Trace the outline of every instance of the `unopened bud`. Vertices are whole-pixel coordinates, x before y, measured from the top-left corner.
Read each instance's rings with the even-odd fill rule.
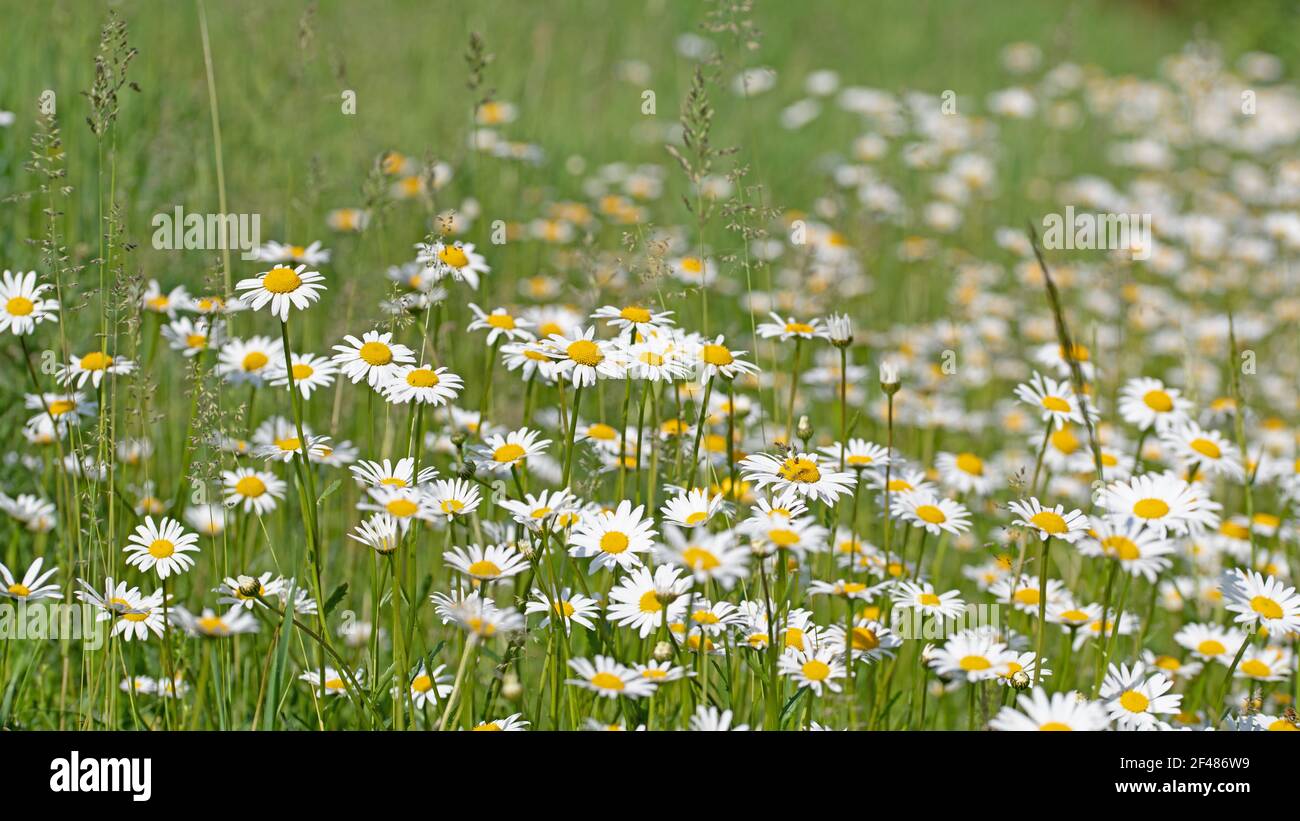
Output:
[[[523,694],[523,688],[518,676],[512,671],[505,673],[501,691],[504,698],[511,701],[518,701]]]
[[[1015,672],[1011,677],[1010,682],[1012,687],[1020,691],[1028,689],[1031,685],[1031,678],[1025,671],[1021,670]]]
[[[799,418],[795,433],[797,437],[805,442],[812,438],[814,431],[808,416],[804,415]]]
[[[237,592],[242,596],[246,598],[253,598],[258,596],[262,590],[262,586],[258,578],[242,575],[237,578]]]
[[[671,644],[666,641],[660,641],[656,643],[653,652],[653,658],[657,661],[662,662],[667,661],[673,657],[673,649]]]

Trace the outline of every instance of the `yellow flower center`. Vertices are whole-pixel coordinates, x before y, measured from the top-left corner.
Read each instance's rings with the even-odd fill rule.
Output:
[[[203,632],[210,634],[224,634],[229,632],[227,627],[220,617],[216,616],[208,616],[197,619],[197,624]]]
[[[1239,523],[1230,521],[1224,521],[1220,528],[1220,532],[1224,535],[1237,540],[1247,540],[1249,537],[1249,528]]]
[[[814,330],[812,326],[806,323],[796,322],[790,322],[785,324],[785,329],[786,333],[795,334],[811,334]]]
[[[414,691],[418,693],[425,693],[432,689],[433,682],[430,676],[422,674],[416,677],[412,682],[411,686]]]
[[[75,403],[69,400],[57,400],[48,404],[49,410],[51,416],[60,416],[72,411],[76,407]]]
[[[200,334],[191,334],[186,337],[186,345],[190,348],[205,348],[207,345],[207,336]]]
[[[268,364],[268,357],[263,352],[257,351],[252,351],[245,355],[242,361],[241,365],[244,371],[255,371],[259,370]]]
[[[254,475],[248,475],[239,479],[235,486],[235,492],[244,497],[258,497],[266,492],[266,485],[260,478]]]
[[[1174,406],[1173,401],[1169,394],[1162,390],[1157,390],[1148,391],[1143,398],[1144,403],[1151,409],[1159,413],[1166,413],[1172,410]]]
[[[164,539],[156,539],[148,547],[149,554],[156,559],[164,559],[173,555],[175,546],[171,541]]]
[[[325,680],[324,685],[325,689],[330,690],[339,690],[344,688],[344,681],[340,678],[336,677]]]
[[[1268,665],[1258,659],[1250,659],[1241,663],[1240,670],[1247,675],[1256,678],[1264,678],[1268,677],[1272,674],[1272,670]]]
[[[1147,519],[1157,519],[1165,516],[1170,512],[1170,508],[1168,504],[1162,500],[1153,498],[1147,498],[1138,501],[1133,508],[1133,512],[1136,516]]]
[[[428,368],[418,368],[410,371],[406,376],[407,385],[418,388],[429,388],[437,386],[441,380],[434,371]]]
[[[1054,396],[1044,396],[1041,401],[1043,407],[1050,411],[1062,413],[1068,413],[1070,409],[1069,402],[1060,397]]]
[[[643,308],[632,306],[621,309],[620,314],[621,318],[630,322],[641,324],[650,322],[652,318],[651,312]]]
[[[629,546],[629,538],[624,534],[617,531],[610,531],[601,536],[600,543],[600,547],[603,552],[611,554],[619,554],[627,550]]]
[[[977,671],[989,669],[992,665],[988,659],[982,656],[974,655],[968,655],[959,660],[959,664],[960,668],[965,671]]]
[[[1064,427],[1052,433],[1050,437],[1050,441],[1053,447],[1058,451],[1067,455],[1074,453],[1080,446],[1080,442],[1069,427]]]
[[[593,367],[600,364],[604,360],[604,356],[599,347],[594,341],[587,339],[580,339],[568,345],[566,352],[568,358],[579,364]]]
[[[101,352],[92,352],[82,357],[80,361],[80,366],[83,370],[92,371],[104,370],[112,365],[113,358]]]
[[[464,503],[456,499],[449,499],[441,502],[440,507],[443,513],[448,514],[456,514],[464,508]]]
[[[485,560],[480,560],[469,565],[467,569],[468,574],[477,578],[495,578],[501,575],[501,570],[495,563]]]
[[[1264,618],[1274,620],[1283,618],[1284,612],[1279,603],[1272,599],[1261,595],[1257,595],[1251,599],[1250,604],[1252,610],[1260,615]]]
[[[1141,553],[1135,542],[1125,536],[1113,535],[1101,540],[1103,552],[1124,561],[1131,561],[1140,557]]]
[[[874,461],[871,456],[861,454],[847,455],[846,462],[847,464],[857,466],[870,464]]]
[[[855,627],[852,632],[852,645],[854,650],[870,651],[878,648],[880,644],[879,639],[876,633],[870,629],[865,627]]]
[[[295,451],[300,449],[301,443],[299,439],[295,437],[289,437],[291,438],[278,439],[274,442],[282,451]]]
[[[1127,710],[1134,713],[1141,713],[1146,712],[1150,702],[1147,696],[1134,690],[1128,690],[1121,695],[1119,699],[1121,705]]]
[[[778,472],[781,477],[790,482],[815,483],[819,481],[821,477],[820,472],[814,462],[808,459],[791,457],[786,459]]]
[[[1072,731],[1071,727],[1061,722],[1049,722],[1042,724],[1039,728],[1040,731]]]
[[[18,597],[26,597],[30,595],[30,589],[21,583],[16,583],[9,586],[7,589],[9,593]]]
[[[830,673],[830,667],[824,662],[814,659],[805,662],[802,666],[802,672],[804,677],[809,680],[818,682],[826,680]]]
[[[701,356],[704,362],[710,365],[721,367],[731,365],[734,361],[734,356],[725,346],[716,344],[707,344],[703,346]]]
[[[310,378],[314,374],[314,369],[309,365],[303,363],[293,364],[292,373],[295,381],[302,381]]]
[[[441,261],[450,266],[457,268],[465,267],[469,262],[469,258],[462,248],[454,245],[444,246],[438,254]]]
[[[265,290],[275,294],[284,294],[294,292],[303,282],[294,269],[286,267],[275,267],[264,276],[262,285]]]
[[[662,611],[662,604],[656,595],[656,591],[652,589],[643,594],[639,600],[639,608],[641,612],[650,613]]]
[[[1034,588],[1020,588],[1014,595],[1015,602],[1028,606],[1037,605],[1040,599],[1040,593],[1038,589]]]
[[[522,458],[525,456],[525,449],[520,445],[513,443],[508,443],[496,449],[493,454],[494,460],[499,463],[506,463],[513,462]]]
[[[925,592],[919,595],[919,601],[922,606],[933,607],[940,606],[942,602],[939,596],[930,592]]]
[[[598,672],[590,679],[590,683],[595,687],[601,689],[619,691],[623,690],[625,685],[621,678],[612,673],[606,672]]]
[[[1197,651],[1203,655],[1208,656],[1218,656],[1226,653],[1226,648],[1220,641],[1213,639],[1207,639],[1198,644]]]
[[[1222,454],[1221,450],[1215,442],[1205,438],[1196,438],[1188,443],[1190,448],[1205,457],[1213,460],[1217,460],[1221,458]]]
[[[959,454],[955,460],[956,467],[960,470],[968,474],[976,476],[982,476],[984,472],[984,466],[982,460],[974,454],[968,452]]]
[[[9,299],[6,304],[6,309],[9,314],[16,316],[27,316],[34,312],[34,305],[33,301],[21,296],[16,296]]]
[[[799,543],[800,539],[798,533],[788,529],[775,529],[768,532],[768,539],[774,544],[781,548],[789,548]]]
[[[508,330],[512,330],[517,326],[514,319],[510,314],[495,313],[487,316],[485,320],[489,326],[496,329]]]
[[[413,501],[403,498],[398,498],[390,501],[385,505],[388,512],[393,515],[400,518],[405,518],[415,514],[418,510],[418,505]]]
[[[940,524],[946,522],[947,517],[943,510],[936,505],[927,505],[916,506],[915,512],[918,518],[930,524]]]
[[[1043,510],[1033,516],[1030,520],[1031,523],[1047,533],[1054,535],[1066,532],[1068,528],[1065,519],[1059,514],[1052,511]]]
[[[393,357],[391,349],[383,343],[375,341],[364,342],[357,355],[367,364],[373,366],[381,366],[390,363]]]
[[[703,269],[703,262],[699,258],[691,257],[682,258],[681,265],[682,269],[693,274],[699,274]]]

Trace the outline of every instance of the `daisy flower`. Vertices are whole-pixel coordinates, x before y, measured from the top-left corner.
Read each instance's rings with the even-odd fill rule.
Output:
[[[689,730],[697,732],[724,732],[728,731],[741,732],[748,731],[749,727],[744,724],[732,725],[733,711],[727,710],[719,711],[717,707],[701,704],[690,718],[688,726]]]
[[[436,509],[429,495],[420,488],[381,485],[367,488],[368,501],[358,502],[358,509],[387,514],[395,519],[404,534],[414,520],[434,521]]]
[[[809,520],[793,518],[786,520],[775,519],[751,525],[747,523],[744,531],[751,541],[751,550],[755,555],[766,557],[779,550],[792,553],[796,556],[820,552],[826,547],[829,531]]]
[[[552,440],[546,439],[539,440],[540,433],[524,427],[510,432],[505,435],[495,434],[487,438],[484,447],[476,448],[475,464],[499,474],[508,472],[513,468],[522,468],[529,457],[545,453]]]
[[[321,241],[316,241],[307,246],[288,244],[273,241],[269,241],[257,249],[257,257],[260,261],[276,263],[288,262],[303,263],[310,265],[317,265],[329,262],[332,253],[327,249],[323,249]]]
[[[1088,536],[1078,543],[1080,552],[1087,556],[1104,556],[1116,559],[1124,570],[1134,576],[1141,575],[1153,583],[1158,574],[1171,567],[1171,560],[1166,557],[1175,552],[1174,545],[1133,517],[1123,516],[1092,517]]]
[[[699,488],[693,488],[666,501],[660,511],[664,520],[685,528],[693,528],[707,523],[723,506],[724,500],[722,494],[710,495],[709,491]]]
[[[175,318],[177,311],[181,309],[190,307],[191,303],[190,295],[184,285],[178,285],[165,294],[158,280],[150,279],[141,298],[141,308],[154,313],[165,314],[170,318]]]
[[[319,388],[327,387],[333,383],[338,366],[330,359],[310,353],[304,354],[291,353],[292,386],[300,392],[304,399],[309,399],[313,391]],[[267,375],[272,386],[289,388],[291,384],[290,373],[282,362],[271,364]]]
[[[890,629],[879,622],[868,618],[856,618],[853,622],[851,634],[851,652],[854,660],[876,661],[883,657],[892,657],[896,649],[902,645],[903,639]],[[826,642],[836,649],[837,655],[842,658],[844,654],[846,632],[843,625],[836,624],[828,627]]]
[[[539,375],[543,382],[550,384],[560,369],[560,365],[547,354],[545,347],[547,343],[543,342],[511,343],[501,346],[501,355],[508,372],[520,371],[522,380],[527,381]]]
[[[618,625],[637,630],[641,638],[647,638],[664,624],[679,621],[686,613],[687,603],[683,597],[690,587],[691,579],[681,577],[680,569],[670,565],[661,565],[652,571],[644,566],[631,569],[610,591],[606,618]]]
[[[675,322],[670,318],[674,311],[657,311],[634,304],[621,308],[611,305],[604,306],[598,309],[590,317],[594,319],[607,319],[607,325],[615,327],[621,332],[626,332],[629,338],[635,340],[640,336],[647,335],[656,329],[671,326]]]
[[[165,579],[170,575],[182,573],[194,565],[194,558],[186,554],[200,551],[196,544],[198,538],[197,534],[187,533],[179,522],[165,517],[156,523],[152,517],[146,517],[144,523],[138,526],[128,539],[129,545],[123,550],[128,553],[127,564],[136,566],[142,571],[155,569],[160,578]]]
[[[393,332],[382,333],[377,330],[364,332],[360,339],[351,335],[345,335],[344,339],[347,344],[334,345],[332,349],[338,352],[331,359],[354,385],[364,379],[371,388],[381,388],[401,366],[416,362],[410,347],[392,342]]]
[[[835,503],[839,496],[851,492],[856,480],[852,473],[833,471],[818,464],[819,456],[815,454],[792,452],[784,458],[764,453],[759,453],[748,456],[739,463],[743,478],[753,482],[760,488],[770,486],[775,494],[791,490],[809,499],[818,499],[829,505]]]
[[[1167,694],[1174,683],[1159,671],[1144,680],[1145,666],[1140,662],[1136,662],[1131,669],[1125,665],[1110,665],[1099,694],[1106,704],[1110,719],[1116,722],[1120,729],[1150,730],[1155,728],[1159,715],[1177,714],[1183,697],[1176,694]]]
[[[452,675],[444,673],[447,665],[439,665],[430,672],[422,660],[410,684],[410,698],[414,707],[418,709],[436,705],[439,701],[447,698],[453,690]],[[398,691],[396,687],[391,691],[395,699]]]
[[[588,630],[596,629],[593,619],[599,616],[600,604],[594,599],[566,588],[560,590],[557,598],[552,599],[548,593],[538,588],[533,589],[531,598],[525,607],[525,614],[542,613],[546,614],[539,624],[542,628],[548,626],[554,617],[558,617],[568,633],[570,622],[577,624]]]
[[[489,330],[486,340],[487,345],[494,346],[503,335],[509,341],[530,341],[534,339],[534,335],[529,329],[533,324],[529,319],[516,316],[501,306],[495,309],[488,315],[477,305],[471,302],[467,304],[476,317],[467,327],[467,331]]]
[[[472,731],[525,731],[529,725],[529,721],[521,719],[522,713],[514,713],[505,718],[486,721],[478,724],[471,728]]]
[[[633,508],[631,501],[623,500],[613,512],[608,511],[583,520],[573,529],[568,538],[570,554],[576,558],[594,558],[589,567],[588,574],[593,574],[604,567],[617,567],[625,571],[641,565],[639,555],[651,550],[655,533],[652,520],[642,518],[644,506]]]
[[[1169,473],[1157,474],[1149,473],[1110,483],[1102,492],[1099,504],[1113,515],[1134,517],[1162,536],[1169,532],[1181,535],[1195,535],[1206,529],[1217,528],[1221,519],[1216,511],[1222,509],[1219,504],[1202,497],[1200,489]]]
[[[845,443],[838,443],[823,447],[819,450],[833,461],[842,462],[844,466],[856,470],[881,470],[892,461],[887,449],[869,441],[854,438]]]
[[[306,271],[306,265],[299,265],[295,268],[277,265],[253,278],[241,279],[236,285],[236,290],[244,292],[240,298],[246,300],[254,311],[269,306],[271,314],[278,317],[283,322],[287,322],[290,309],[304,310],[317,300],[326,287],[322,284],[324,277],[315,271]]]
[[[585,658],[574,658],[569,660],[569,666],[578,677],[574,679],[566,679],[566,684],[574,685],[593,691],[599,696],[614,699],[619,697],[638,698],[651,696],[657,687],[652,681],[643,677],[633,669],[629,668],[606,656],[597,655],[593,662]]]
[[[1300,630],[1300,596],[1296,592],[1296,588],[1288,586],[1271,575],[1266,578],[1258,572],[1234,569],[1225,573],[1220,584],[1226,603],[1226,609],[1237,614],[1235,622],[1244,626],[1253,627],[1257,625],[1277,636]]]
[[[1100,703],[1088,700],[1076,692],[1047,694],[1042,688],[1035,688],[1028,694],[1022,694],[1017,697],[1018,709],[1008,706],[1003,708],[989,723],[989,729],[1001,731],[1094,731],[1107,729],[1109,722],[1106,707]]]
[[[1174,640],[1204,662],[1217,662],[1227,667],[1247,637],[1243,633],[1213,624],[1191,623],[1185,625],[1175,633]]]
[[[45,584],[57,570],[55,566],[41,574],[44,557],[36,557],[21,578],[17,579],[5,565],[0,562],[0,578],[4,585],[0,590],[0,598],[10,598],[27,602],[45,599],[62,600],[62,593],[59,584]]]
[[[93,351],[82,356],[74,357],[70,364],[60,367],[55,375],[56,381],[68,387],[75,383],[77,388],[83,388],[89,380],[94,388],[99,388],[106,374],[122,375],[131,373],[135,367],[135,362],[124,358],[116,358],[101,351]]]
[[[931,652],[928,663],[940,675],[946,677],[960,676],[969,682],[983,681],[997,678],[1000,674],[1000,668],[1017,658],[1016,654],[1008,650],[1005,644],[996,640],[992,634],[975,631],[964,631],[952,637],[942,646]]]
[[[1040,601],[1043,594],[1037,576],[1026,575],[1022,574],[1018,579],[1009,575],[996,581],[990,587],[988,592],[998,603],[1009,603],[1017,610],[1033,615],[1037,614]],[[1046,604],[1048,608],[1068,602],[1069,596],[1064,583],[1057,579],[1047,579]]]
[[[481,502],[481,495],[478,487],[464,479],[449,479],[447,480],[436,480],[429,488],[427,495],[429,501],[432,505],[434,512],[450,519],[459,516],[468,516],[477,510]]]
[[[718,375],[730,381],[740,375],[755,374],[759,372],[758,366],[741,358],[747,352],[742,350],[732,350],[724,344],[725,338],[722,334],[710,341],[706,340],[700,342],[692,348],[692,353],[701,386],[705,384]]]
[[[342,673],[330,666],[324,666],[323,679],[319,670],[310,670],[303,673],[299,676],[299,680],[305,681],[317,689],[318,697],[337,696],[344,696],[351,697],[347,684]],[[363,676],[364,671],[356,671],[352,677],[359,681]]]
[[[1053,508],[1044,508],[1036,497],[1031,497],[1027,500],[1011,500],[1007,506],[1018,516],[1013,523],[1030,529],[1044,541],[1050,538],[1056,538],[1072,544],[1078,541],[1086,535],[1089,523],[1087,518],[1079,509],[1066,513],[1063,505],[1057,505]]]
[[[530,569],[529,561],[512,546],[504,545],[490,545],[484,548],[477,544],[472,544],[465,548],[456,548],[444,553],[443,558],[450,566],[477,582],[491,582],[511,577]]]
[[[895,608],[906,608],[918,610],[924,615],[937,616],[947,619],[956,618],[962,614],[966,606],[958,590],[951,590],[938,595],[930,582],[919,582],[903,581],[896,584],[893,592]]]
[[[222,329],[220,324],[213,324],[206,318],[191,319],[187,317],[182,317],[167,324],[161,332],[172,350],[180,351],[186,358],[191,358],[211,348],[219,348],[222,343]]]
[[[789,648],[784,651],[778,660],[778,671],[780,675],[790,678],[797,686],[810,688],[814,694],[821,696],[823,688],[838,693],[842,688],[836,681],[846,676],[842,654],[837,655],[831,646],[821,646],[807,651]]]
[[[241,506],[245,512],[254,512],[260,516],[275,509],[278,500],[283,499],[287,486],[285,482],[269,472],[248,468],[239,468],[234,471],[223,471],[223,482],[226,493],[225,502],[229,507]]]
[[[784,318],[772,311],[769,315],[773,321],[757,324],[756,333],[763,338],[777,338],[782,341],[793,339],[804,340],[818,338],[829,340],[830,336],[823,320],[817,318],[805,323],[792,318]]]
[[[513,608],[499,608],[492,602],[483,598],[476,592],[455,601],[440,593],[431,597],[438,606],[434,609],[443,617],[444,622],[453,621],[463,630],[480,639],[488,639],[498,635],[512,633],[525,628],[525,618]]]
[[[188,634],[192,636],[210,637],[219,637],[258,632],[259,628],[257,619],[244,608],[234,607],[226,613],[219,615],[210,608],[206,608],[197,616],[182,606],[176,606],[170,610],[171,619]]]
[[[400,545],[404,528],[397,518],[386,512],[373,514],[368,520],[360,522],[353,531],[348,534],[350,538],[367,546],[383,555],[392,554]]]
[[[448,243],[440,240],[429,244],[421,243],[416,245],[417,254],[416,261],[424,265],[427,272],[437,280],[450,276],[457,281],[464,281],[474,290],[479,289],[480,275],[491,272],[484,256],[475,252],[475,244],[462,242]]]
[[[303,444],[298,437],[297,428],[293,421],[279,416],[273,416],[262,422],[255,431],[252,439],[254,446],[253,455],[259,458],[272,459],[288,462],[301,453]],[[329,437],[314,435],[305,424],[302,431],[306,437],[308,453],[313,457],[324,457],[330,450],[328,446]]]
[[[217,371],[228,381],[236,384],[247,383],[257,386],[264,384],[267,375],[271,370],[270,364],[283,362],[283,341],[266,336],[254,336],[246,340],[236,339],[229,339],[220,350]]]
[[[58,322],[59,301],[41,296],[53,285],[47,283],[37,284],[35,271],[13,273],[6,269],[0,279],[0,333],[10,332],[16,336],[30,335],[37,325],[46,320]]]
[[[1248,647],[1243,656],[1235,673],[1236,677],[1265,682],[1275,682],[1285,680],[1295,670],[1294,655],[1289,648],[1278,646],[1267,646],[1258,648]]]
[[[286,581],[282,578],[272,579],[273,573],[268,571],[257,577],[243,575],[236,577],[227,577],[212,591],[219,594],[218,603],[238,605],[250,610],[254,605],[267,606],[258,599],[281,595]]]
[[[958,536],[970,528],[969,511],[959,503],[927,493],[917,492],[896,494],[892,500],[892,513],[917,527],[924,527],[931,535],[938,535],[943,531]]]
[[[690,365],[674,342],[666,338],[657,338],[633,343],[620,342],[619,355],[626,364],[631,378],[653,382],[670,382],[687,377],[690,373]]]
[[[983,459],[971,452],[954,453],[942,452],[936,456],[935,464],[943,484],[962,494],[986,495],[996,488],[1000,482],[1000,477]]]
[[[1068,381],[1058,381],[1035,372],[1029,382],[1019,384],[1014,391],[1016,396],[1022,401],[1039,411],[1041,420],[1058,429],[1069,423],[1082,425],[1084,421],[1078,400]],[[1090,416],[1095,420],[1096,414],[1094,408],[1089,405]]]
[[[1196,470],[1196,476],[1223,477],[1232,481],[1239,481],[1245,476],[1238,449],[1217,431],[1203,429],[1192,421],[1181,425],[1168,427],[1160,437],[1161,442],[1174,456],[1185,469]],[[1195,478],[1188,476],[1189,482]]]
[[[436,407],[455,399],[463,384],[461,377],[451,372],[445,367],[434,368],[409,364],[397,365],[380,384],[380,389],[388,403],[405,404],[412,402],[431,404]]]
[[[624,371],[615,348],[607,341],[594,339],[594,325],[571,338],[558,334],[551,335],[542,349],[557,362],[557,373],[576,387],[593,386],[599,378],[622,378]]]
[[[712,259],[704,259],[694,256],[686,256],[671,261],[669,270],[672,276],[687,284],[704,287],[712,286],[717,277],[717,265]]]
[[[437,468],[430,466],[422,467],[417,478],[414,469],[415,461],[414,457],[403,457],[398,460],[395,466],[388,458],[381,462],[362,460],[349,468],[358,484],[370,487],[386,486],[400,488],[406,488],[425,484],[437,477]]]
[[[1118,410],[1125,422],[1142,430],[1147,430],[1155,427],[1159,431],[1188,421],[1193,404],[1182,396],[1178,389],[1168,388],[1160,380],[1147,377],[1139,377],[1127,381],[1120,392]]]

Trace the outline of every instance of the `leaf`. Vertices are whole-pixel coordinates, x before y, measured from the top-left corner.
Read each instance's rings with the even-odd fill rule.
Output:
[[[335,479],[319,496],[317,500],[318,507],[321,502],[322,502],[337,490],[341,483],[341,479]]]
[[[293,608],[286,606],[281,625],[277,632],[277,640],[271,669],[268,674],[267,696],[263,710],[262,722],[264,730],[274,730],[284,692],[284,683],[288,668],[288,658],[290,646],[290,634],[293,628],[292,618]]]
[[[794,713],[798,703],[808,690],[808,687],[801,687],[786,703],[781,712],[779,718],[779,725],[784,726],[791,715]]]
[[[347,582],[343,582],[336,587],[331,593],[324,604],[324,614],[327,618],[332,611],[346,595],[349,586]]]

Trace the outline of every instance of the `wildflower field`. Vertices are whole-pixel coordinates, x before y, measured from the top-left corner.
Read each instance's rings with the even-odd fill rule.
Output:
[[[53,2],[39,8],[7,2],[0,134],[0,728],[47,730],[1297,730],[1300,437],[1300,95],[1293,4],[1066,2],[406,2]]]

